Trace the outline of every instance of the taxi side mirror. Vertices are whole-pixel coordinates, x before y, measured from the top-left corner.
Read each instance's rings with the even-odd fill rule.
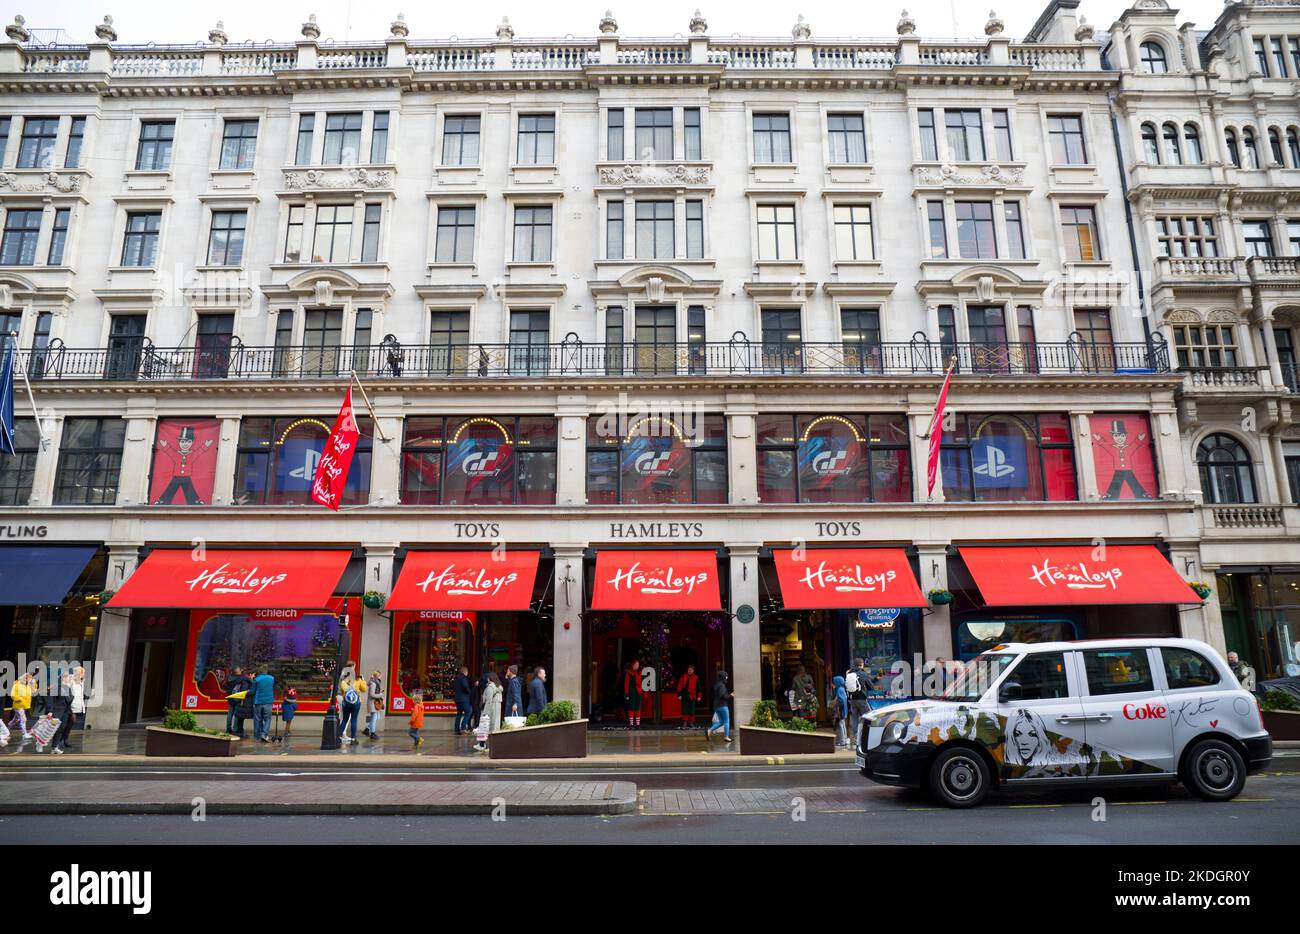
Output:
[[[1020,683],[1016,682],[1008,682],[1002,685],[999,694],[999,702],[1006,702],[1020,700],[1022,696],[1022,687]]]

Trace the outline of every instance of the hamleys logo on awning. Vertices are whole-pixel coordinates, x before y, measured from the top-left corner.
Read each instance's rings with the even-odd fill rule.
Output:
[[[692,594],[697,586],[709,581],[709,572],[701,571],[694,574],[678,574],[672,566],[645,571],[638,562],[627,568],[618,570],[607,582],[615,591],[634,590],[644,594],[658,594],[669,595]]]
[[[268,588],[281,583],[287,579],[288,573],[262,574],[258,567],[231,572],[229,562],[214,570],[205,570],[186,582],[191,591],[197,590],[214,593],[247,594],[261,594]]]
[[[1112,589],[1117,589],[1117,582],[1123,575],[1122,569],[1115,567],[1103,570],[1090,570],[1084,562],[1056,567],[1052,566],[1050,559],[1045,559],[1040,567],[1031,564],[1031,574],[1029,579],[1045,587],[1063,585],[1068,589],[1103,589],[1108,586]]]
[[[458,570],[453,564],[444,568],[431,570],[423,581],[416,585],[425,593],[444,593],[457,596],[476,596],[495,595],[518,580],[518,573],[513,571],[500,575],[492,575],[484,568],[478,568]]]
[[[865,572],[860,565],[830,569],[825,561],[821,561],[817,568],[806,568],[800,582],[811,590],[822,590],[831,589],[837,592],[853,593],[860,592],[885,592],[889,583],[896,579],[898,573],[893,569],[874,574]]]

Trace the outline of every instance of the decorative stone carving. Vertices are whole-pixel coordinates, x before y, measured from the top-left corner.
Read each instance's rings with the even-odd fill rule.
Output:
[[[914,35],[916,31],[916,22],[909,14],[907,10],[903,9],[899,20],[896,27],[897,35]]]
[[[1203,321],[1200,316],[1196,311],[1188,309],[1181,309],[1170,312],[1167,317],[1168,322],[1172,324],[1199,324]]]
[[[937,167],[922,167],[917,170],[918,184],[927,185],[1010,185],[1021,184],[1023,169],[1019,167],[1011,167],[994,164],[987,165],[975,171],[965,172],[958,170],[956,166],[946,163]]]
[[[27,176],[0,171],[0,191],[11,191],[17,193],[32,193],[55,192],[67,194],[80,191],[82,187],[82,178],[79,174],[62,176],[56,172],[49,172],[34,176]]]
[[[501,22],[497,28],[496,35],[499,41],[512,41],[514,37],[514,31],[509,22],[508,17],[503,16]]]
[[[1080,16],[1078,25],[1074,34],[1075,40],[1082,43],[1093,41],[1095,30],[1093,26],[1087,22],[1086,17]]]
[[[663,301],[666,289],[666,285],[662,277],[658,276],[651,276],[646,279],[645,292],[647,301],[653,303],[659,303]]]
[[[286,187],[292,190],[345,189],[352,188],[380,189],[391,187],[392,182],[390,170],[373,171],[363,167],[350,167],[342,169],[311,169],[300,171],[290,171],[285,173]]]
[[[620,167],[606,167],[599,170],[601,184],[681,185],[700,185],[709,183],[709,171],[707,167],[699,166],[690,167],[680,164],[662,169],[656,169],[637,164],[627,164]]]
[[[19,43],[28,41],[30,34],[25,28],[25,18],[21,15],[15,15],[13,24],[6,27],[6,34],[10,40]]]
[[[708,24],[697,7],[690,22],[689,30],[692,35],[702,36],[707,34]]]
[[[316,304],[321,305],[329,305],[333,303],[333,283],[327,280],[317,280],[314,285],[314,292]]]
[[[94,32],[97,38],[105,42],[112,42],[118,40],[118,35],[113,25],[113,17],[110,15],[106,15],[101,23],[94,28]]]
[[[995,11],[989,10],[989,18],[986,23],[984,29],[986,35],[991,37],[1001,35],[1004,30],[1004,23],[997,15]]]
[[[792,29],[792,36],[795,41],[808,41],[811,37],[811,30],[803,15],[799,13],[796,23]]]
[[[301,32],[305,38],[314,41],[320,38],[320,31],[315,13],[309,15],[308,20],[302,24]]]
[[[224,29],[224,22],[218,21],[215,26],[208,34],[209,42],[213,45],[219,47],[226,45],[228,41],[228,36]]]
[[[618,25],[616,19],[613,17],[612,10],[607,9],[604,16],[599,23],[599,30],[602,35],[617,35]]]
[[[396,18],[390,25],[390,36],[394,38],[405,39],[409,34],[409,28],[406,23],[405,18],[403,13],[399,12]]]
[[[1216,324],[1221,324],[1236,325],[1239,321],[1238,317],[1234,312],[1226,310],[1219,309],[1210,312],[1207,319],[1209,323]]]

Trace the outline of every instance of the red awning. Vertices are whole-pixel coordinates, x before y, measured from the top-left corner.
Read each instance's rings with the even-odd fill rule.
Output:
[[[788,609],[922,607],[926,604],[904,550],[900,548],[839,548],[829,549],[774,550],[773,554],[780,583],[783,606]]]
[[[1202,601],[1153,545],[1120,545],[1098,546],[1072,546],[961,547],[960,553],[988,606],[1078,604],[1198,604]]]
[[[106,605],[113,607],[220,609],[325,609],[352,554],[348,550],[308,551],[205,550],[198,558],[194,549],[154,550]]]
[[[437,610],[500,611],[527,610],[530,606],[541,551],[530,550],[486,551],[425,551],[408,553],[397,581],[386,605],[387,610]]]
[[[592,610],[659,610],[704,611],[721,609],[717,554],[713,551],[678,551],[660,550],[642,551],[602,550],[597,553],[592,603]]]

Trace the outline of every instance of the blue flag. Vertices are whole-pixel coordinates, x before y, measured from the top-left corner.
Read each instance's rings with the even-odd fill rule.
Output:
[[[15,427],[14,404],[14,375],[16,351],[15,346],[16,342],[9,336],[5,336],[4,341],[5,345],[3,363],[0,367],[0,453],[12,455],[16,453],[14,439]]]

